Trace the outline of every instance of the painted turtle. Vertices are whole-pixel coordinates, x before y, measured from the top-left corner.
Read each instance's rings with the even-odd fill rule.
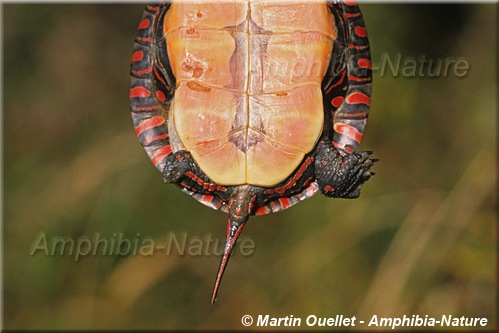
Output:
[[[360,10],[352,1],[337,2],[319,1],[313,2],[255,1],[240,1],[228,2],[179,1],[148,5],[139,26],[132,58],[130,95],[132,116],[136,134],[152,162],[161,173],[166,183],[173,183],[205,205],[229,214],[225,245],[212,296],[213,303],[232,249],[250,215],[261,215],[286,209],[320,191],[328,197],[355,198],[359,196],[361,186],[373,174],[369,170],[376,160],[368,158],[371,152],[355,152],[362,138],[370,106],[371,78],[371,65],[367,33]]]

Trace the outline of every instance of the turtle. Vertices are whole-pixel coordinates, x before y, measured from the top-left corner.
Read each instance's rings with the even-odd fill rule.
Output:
[[[174,184],[204,205],[229,214],[225,242],[211,298],[211,304],[215,303],[222,277],[236,242],[250,216],[282,211],[320,192],[327,197],[358,198],[363,184],[374,174],[370,169],[378,159],[371,158],[372,151],[356,151],[362,139],[370,107],[372,69],[367,31],[361,11],[354,1],[303,1],[173,1],[147,4],[139,25],[132,54],[130,98],[132,120],[138,139],[155,167],[161,172],[164,182]]]

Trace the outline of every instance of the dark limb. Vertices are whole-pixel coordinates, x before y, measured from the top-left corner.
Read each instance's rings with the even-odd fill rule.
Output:
[[[198,171],[198,168],[192,157],[190,153],[184,150],[181,150],[171,154],[167,157],[163,171],[163,179],[165,183],[176,183],[184,176],[189,172],[194,172]]]
[[[370,178],[374,173],[369,171],[370,167],[378,160],[369,158],[372,152],[347,153],[336,148],[324,137],[318,144],[315,163],[316,179],[323,194],[328,197],[351,198],[357,198],[360,194],[362,184]]]

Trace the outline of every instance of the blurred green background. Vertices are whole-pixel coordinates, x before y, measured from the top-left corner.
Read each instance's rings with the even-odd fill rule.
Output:
[[[452,74],[438,77],[404,77],[380,68],[375,72],[371,114],[361,150],[373,150],[380,161],[374,168],[376,174],[365,186],[359,200],[328,199],[319,195],[286,211],[250,219],[241,238],[254,241],[255,250],[252,256],[235,255],[228,266],[216,305],[210,306],[210,297],[219,259],[218,255],[200,257],[158,254],[154,256],[89,255],[76,261],[73,255],[29,255],[37,236],[44,235],[49,242],[58,237],[91,239],[97,234],[106,239],[119,235],[131,240],[151,239],[162,243],[171,235],[225,239],[226,215],[203,206],[173,186],[164,184],[135,137],[128,106],[129,65],[135,33],[143,11],[144,4],[3,4],[3,159],[4,163],[3,242],[3,304],[5,328],[39,329],[70,328],[157,328],[161,329],[198,328],[243,328],[240,322],[243,315],[269,314],[272,318],[290,315],[305,318],[312,313],[322,318],[342,314],[368,320],[373,314],[388,316],[412,315],[488,317],[490,329],[496,327],[496,118],[497,66],[496,4],[409,5],[361,4],[369,33],[374,64],[380,66],[385,56],[394,61],[399,53],[403,62],[424,55],[429,59],[464,59],[470,66],[469,74],[460,78]]]

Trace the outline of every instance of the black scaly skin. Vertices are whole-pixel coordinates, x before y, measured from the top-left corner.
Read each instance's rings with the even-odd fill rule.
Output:
[[[362,16],[357,6],[335,1],[326,1],[335,20],[338,32],[328,70],[322,83],[325,114],[324,132],[315,149],[305,157],[303,162],[289,178],[272,188],[265,188],[251,185],[223,186],[214,183],[209,179],[187,151],[172,152],[168,131],[168,114],[175,90],[175,80],[169,61],[162,26],[171,3],[151,4],[146,7],[135,42],[131,68],[130,102],[133,122],[139,140],[157,169],[161,171],[165,182],[175,184],[204,204],[229,213],[225,244],[212,295],[211,302],[215,302],[218,289],[232,250],[249,216],[256,214],[264,214],[285,209],[313,195],[319,190],[328,197],[355,198],[359,196],[362,184],[373,174],[369,170],[376,160],[369,158],[370,152],[355,152],[361,140],[369,110],[371,86],[371,75],[369,45]]]
[[[369,171],[370,167],[378,160],[372,160],[368,158],[373,152],[346,153],[334,147],[326,136],[318,144],[316,151],[315,168],[317,181],[320,189],[323,194],[328,197],[339,198],[355,198],[359,197],[362,184],[370,178],[373,173]]]

